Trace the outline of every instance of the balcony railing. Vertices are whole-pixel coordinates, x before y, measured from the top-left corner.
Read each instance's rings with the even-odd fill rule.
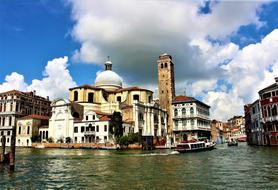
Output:
[[[85,131],[84,134],[85,135],[89,136],[90,135],[95,135],[97,133],[94,131]]]
[[[209,120],[210,120],[209,116],[201,114],[191,114],[189,115],[178,115],[173,117],[173,119],[177,119],[188,118],[192,118],[196,117],[203,118]]]

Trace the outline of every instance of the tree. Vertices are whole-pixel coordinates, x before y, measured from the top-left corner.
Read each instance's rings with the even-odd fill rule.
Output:
[[[54,141],[52,137],[51,137],[46,140],[50,143],[53,143]]]
[[[114,112],[111,118],[111,120],[109,128],[110,133],[113,134],[116,139],[122,136],[123,136],[123,131],[122,120],[122,116],[120,112]]]
[[[41,137],[39,135],[35,135],[31,137],[31,141],[34,143],[35,142],[41,142]]]
[[[70,137],[66,137],[66,143],[71,143],[72,139]]]

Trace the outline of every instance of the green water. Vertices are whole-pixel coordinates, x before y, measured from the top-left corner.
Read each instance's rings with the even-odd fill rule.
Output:
[[[9,173],[6,166],[0,165],[0,189],[7,189],[11,188],[18,189],[160,189],[214,189],[278,189],[278,147],[252,147],[240,143],[238,147],[228,147],[225,145],[220,145],[215,150],[204,152],[181,154],[174,154],[173,150],[139,151],[140,150],[120,151],[94,150],[50,149],[17,149],[16,158],[16,169],[14,173]]]

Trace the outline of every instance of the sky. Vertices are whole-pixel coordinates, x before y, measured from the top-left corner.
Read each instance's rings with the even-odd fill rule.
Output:
[[[0,0],[0,92],[15,89],[25,91],[36,90],[37,94],[53,99],[58,98],[68,98],[68,89],[77,85],[88,84],[93,85],[97,74],[104,68],[103,64],[109,55],[113,63],[113,70],[122,77],[125,86],[138,86],[147,88],[155,92],[157,97],[157,67],[156,62],[160,54],[167,53],[172,55],[175,68],[176,95],[184,95],[193,96],[211,106],[211,118],[225,121],[234,115],[242,115],[244,104],[251,103],[258,99],[258,91],[263,88],[274,83],[274,77],[278,76],[278,1],[195,1],[145,0],[141,1],[129,0],[123,1],[99,0]]]

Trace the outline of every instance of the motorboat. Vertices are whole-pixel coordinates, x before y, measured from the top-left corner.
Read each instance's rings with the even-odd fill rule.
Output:
[[[216,145],[215,142],[213,142],[206,140],[202,141],[198,140],[191,140],[189,141],[182,141],[179,143],[177,145],[175,149],[177,151],[181,153],[191,152],[195,152],[202,151],[210,150],[214,149],[215,145]]]
[[[238,146],[238,142],[234,140],[230,141],[229,141],[227,145],[230,146]]]

